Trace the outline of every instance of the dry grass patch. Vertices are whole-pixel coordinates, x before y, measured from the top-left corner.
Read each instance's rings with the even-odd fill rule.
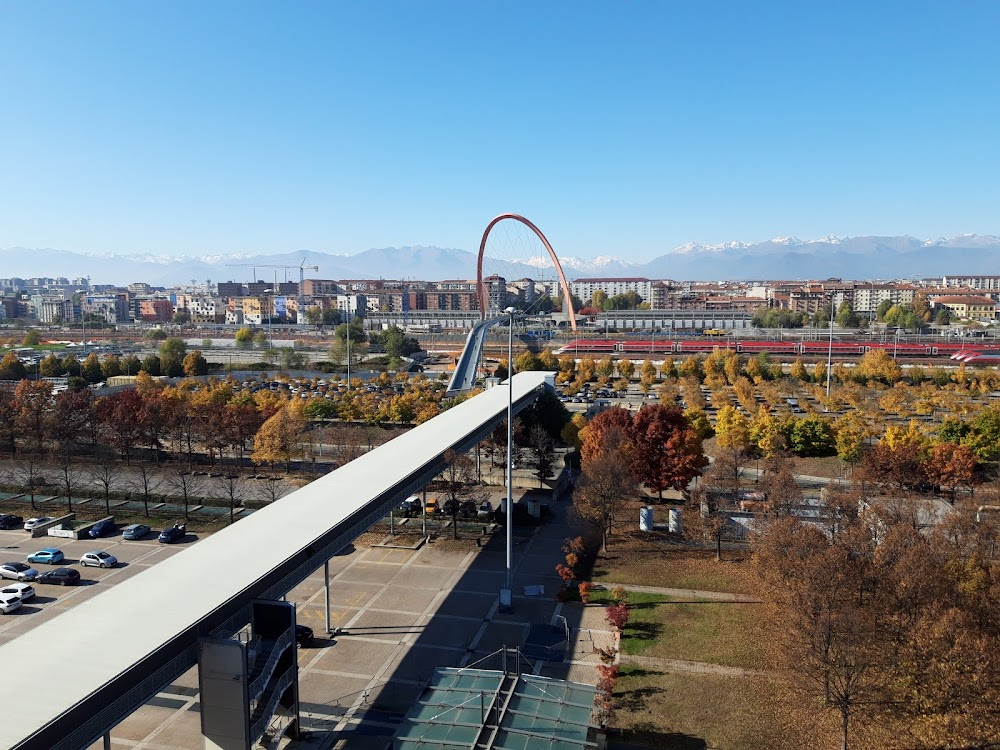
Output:
[[[677,536],[663,531],[645,532],[630,530],[626,532],[616,532],[609,541],[609,552],[598,555],[593,567],[592,580],[596,583],[613,582],[617,583],[745,594],[753,595],[757,587],[749,569],[749,550],[725,550],[722,562],[716,562],[714,550],[697,548],[681,541]],[[638,518],[638,502],[627,510],[628,517]]]
[[[622,740],[669,750],[692,750],[696,748],[718,748],[726,750],[802,750],[806,748],[836,748],[838,739],[833,717],[810,708],[779,679],[756,677],[733,678],[699,674],[661,673],[625,666],[615,690],[616,715],[614,725]]]

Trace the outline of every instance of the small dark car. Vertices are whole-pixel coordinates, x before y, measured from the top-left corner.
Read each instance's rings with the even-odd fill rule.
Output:
[[[295,635],[298,646],[304,648],[312,646],[314,637],[313,629],[303,625],[296,625],[295,630]]]
[[[186,525],[177,523],[173,526],[163,530],[159,535],[158,540],[162,543],[173,544],[181,541],[186,536]]]
[[[23,528],[24,519],[19,516],[8,514],[0,514],[0,530],[6,530],[18,528]]]
[[[117,529],[115,522],[109,519],[106,519],[99,521],[90,529],[88,533],[91,538],[99,538],[113,532]]]
[[[64,586],[79,583],[81,576],[77,570],[70,568],[58,568],[42,573],[37,579],[37,583],[52,584],[56,584]]]

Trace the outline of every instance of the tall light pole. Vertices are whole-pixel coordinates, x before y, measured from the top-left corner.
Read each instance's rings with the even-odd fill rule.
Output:
[[[826,378],[826,395],[828,399],[830,395],[832,359],[833,328],[834,312],[834,297],[831,293],[831,309],[830,314],[829,337],[828,356]]]
[[[350,325],[351,321],[350,300],[349,298],[346,305],[347,319],[346,338],[347,364],[347,392],[350,392],[351,386],[350,370],[351,360],[350,348],[351,336]]]
[[[509,307],[504,310],[508,317],[508,401],[507,418],[506,501],[506,569],[505,589],[501,593],[500,601],[501,607],[512,608],[512,543],[513,537],[512,460],[513,426],[512,422],[513,380],[514,369],[512,352],[514,308]],[[506,594],[506,602],[503,600]]]

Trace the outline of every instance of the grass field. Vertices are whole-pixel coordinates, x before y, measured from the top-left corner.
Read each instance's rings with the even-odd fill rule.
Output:
[[[714,550],[694,548],[679,541],[677,537],[662,531],[640,532],[633,525],[626,530],[618,530],[609,538],[609,552],[598,555],[592,570],[592,581],[603,584],[607,582],[745,594],[754,594],[755,586],[749,567],[749,552],[744,549],[724,551],[722,563],[716,561]],[[635,501],[623,512],[623,517],[638,519],[641,502]],[[653,511],[663,514],[667,508],[658,505]]]
[[[733,678],[702,674],[660,673],[633,667],[624,667],[616,691],[616,737],[626,742],[668,750],[693,750],[701,748],[718,748],[722,750],[801,750],[837,747],[836,728],[831,722],[832,716],[821,716],[818,723],[816,713],[810,710],[780,681],[758,677]]]

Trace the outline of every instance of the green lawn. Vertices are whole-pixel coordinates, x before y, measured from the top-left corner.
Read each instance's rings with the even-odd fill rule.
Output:
[[[621,648],[623,653],[667,659],[708,662],[714,664],[752,669],[764,669],[768,666],[759,646],[763,635],[756,616],[762,605],[687,599],[637,592],[627,592],[630,618],[623,634]],[[611,604],[610,591],[599,591],[592,594],[591,603]]]

